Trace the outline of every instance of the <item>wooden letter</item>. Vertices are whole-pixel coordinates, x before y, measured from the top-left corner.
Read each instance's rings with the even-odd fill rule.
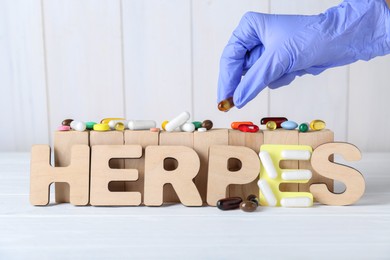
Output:
[[[140,158],[142,155],[142,147],[139,145],[96,145],[92,147],[91,185],[91,205],[98,206],[124,206],[137,205],[141,204],[141,192],[120,192],[122,191],[111,192],[108,187],[110,182],[115,181],[134,181],[138,179],[138,170],[134,169],[111,169],[109,166],[110,159],[114,158],[118,159],[131,158]]]
[[[160,206],[163,202],[163,186],[167,183],[171,183],[179,198],[182,204],[189,206],[202,206],[202,199],[193,181],[193,180],[198,173],[200,166],[200,161],[196,152],[190,148],[182,146],[149,146],[146,148],[145,177],[145,183],[144,204],[148,206]],[[171,158],[177,160],[178,164],[176,169],[170,171],[164,170],[164,159]]]
[[[246,184],[251,182],[259,176],[260,170],[260,162],[258,156],[254,151],[247,147],[215,145],[210,147],[209,167],[208,174],[209,172],[207,191],[207,203],[211,206],[215,206],[218,200],[226,197],[227,193],[227,189],[230,184]],[[228,170],[228,162],[230,158],[235,158],[241,161],[241,169],[234,172]]]
[[[89,198],[89,164],[90,160],[89,147],[88,145],[74,145],[71,150],[71,154],[70,165],[67,167],[52,167],[50,164],[50,147],[47,145],[35,145],[32,148],[31,159],[30,201],[32,205],[47,205],[50,200],[50,193],[49,188],[51,183],[55,182],[68,183],[70,188],[70,203],[74,205],[87,205]]]
[[[349,205],[354,203],[359,200],[364,193],[365,189],[365,182],[364,178],[359,171],[351,167],[330,162],[329,157],[334,154],[340,154],[348,161],[356,161],[361,159],[361,154],[358,148],[351,144],[345,143],[329,143],[318,146],[313,152],[311,162],[313,169],[317,171],[321,175],[331,179],[337,180],[343,182],[347,188],[342,194],[337,194],[330,192],[325,184],[312,184],[310,187],[310,191],[317,200],[318,202],[329,205]]]

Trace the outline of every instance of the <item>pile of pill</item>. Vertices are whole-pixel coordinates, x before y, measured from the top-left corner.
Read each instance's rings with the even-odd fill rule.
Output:
[[[219,200],[218,199],[217,205],[216,205],[218,209],[223,210],[231,210],[240,208],[242,210],[246,212],[252,212],[256,210],[259,205],[259,201],[256,195],[249,195],[245,201],[240,197],[230,197]]]
[[[68,131],[72,130],[79,131],[91,130],[104,132],[105,131],[115,130],[118,131],[124,131],[125,129],[134,130],[149,130],[153,132],[159,132],[160,128],[156,127],[156,121],[152,120],[127,120],[124,118],[103,118],[100,123],[92,122],[87,122],[79,121],[71,119],[66,119],[62,121],[62,124],[58,127],[58,131]],[[193,132],[197,130],[199,132],[205,132],[213,128],[213,122],[210,120],[188,122],[190,118],[190,114],[187,112],[183,112],[177,116],[169,121],[165,121],[160,125],[164,131],[171,132],[176,131]]]
[[[319,119],[313,120],[309,123],[311,124],[306,123],[302,123],[299,125],[294,121],[288,120],[287,118],[283,117],[266,117],[261,119],[260,123],[262,124],[260,125],[265,125],[268,130],[274,130],[278,128],[282,128],[288,130],[293,130],[297,128],[298,127],[299,132],[307,132],[310,130],[315,131],[319,131],[325,129],[326,125],[324,121]]]

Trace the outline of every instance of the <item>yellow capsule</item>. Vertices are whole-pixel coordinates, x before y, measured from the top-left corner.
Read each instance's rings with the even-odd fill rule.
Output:
[[[109,131],[110,129],[109,125],[107,124],[96,124],[93,126],[93,130],[98,131]]]
[[[233,100],[233,98],[231,97],[222,101],[218,104],[218,109],[221,111],[226,112],[228,111],[235,106]]]
[[[161,126],[164,131],[166,130],[165,127],[169,122],[170,121],[167,120],[163,121]]]
[[[324,129],[326,126],[325,122],[321,120],[313,120],[312,122],[311,120],[310,127],[311,129],[317,131]]]
[[[115,130],[119,131],[123,131],[125,129],[125,125],[121,122],[119,122],[115,124]]]
[[[268,121],[266,124],[267,129],[270,130],[275,130],[277,127],[277,123],[274,121]]]
[[[100,123],[103,124],[107,124],[108,125],[110,121],[115,120],[125,120],[125,118],[105,118],[101,120]]]

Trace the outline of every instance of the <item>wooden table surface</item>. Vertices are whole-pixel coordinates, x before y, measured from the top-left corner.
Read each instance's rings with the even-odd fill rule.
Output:
[[[364,153],[361,162],[347,163],[362,172],[366,180],[366,193],[358,203],[352,206],[337,207],[318,205],[307,209],[259,208],[255,213],[246,213],[239,210],[224,212],[212,207],[191,208],[180,205],[170,205],[159,207],[78,207],[67,204],[34,207],[29,204],[29,153],[1,153],[0,158],[0,259],[390,259],[390,153]]]

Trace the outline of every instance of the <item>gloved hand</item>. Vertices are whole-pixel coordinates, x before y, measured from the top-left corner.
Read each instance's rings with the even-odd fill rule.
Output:
[[[324,13],[312,16],[296,15],[274,15],[249,12],[244,15],[224,50],[220,62],[220,70],[218,86],[218,102],[233,96],[233,100],[236,107],[241,108],[254,98],[267,86],[272,89],[287,85],[297,77],[308,73],[316,75],[329,68],[349,64],[358,60],[367,60],[390,53],[390,11],[384,0],[346,0],[338,6],[329,9]]]

